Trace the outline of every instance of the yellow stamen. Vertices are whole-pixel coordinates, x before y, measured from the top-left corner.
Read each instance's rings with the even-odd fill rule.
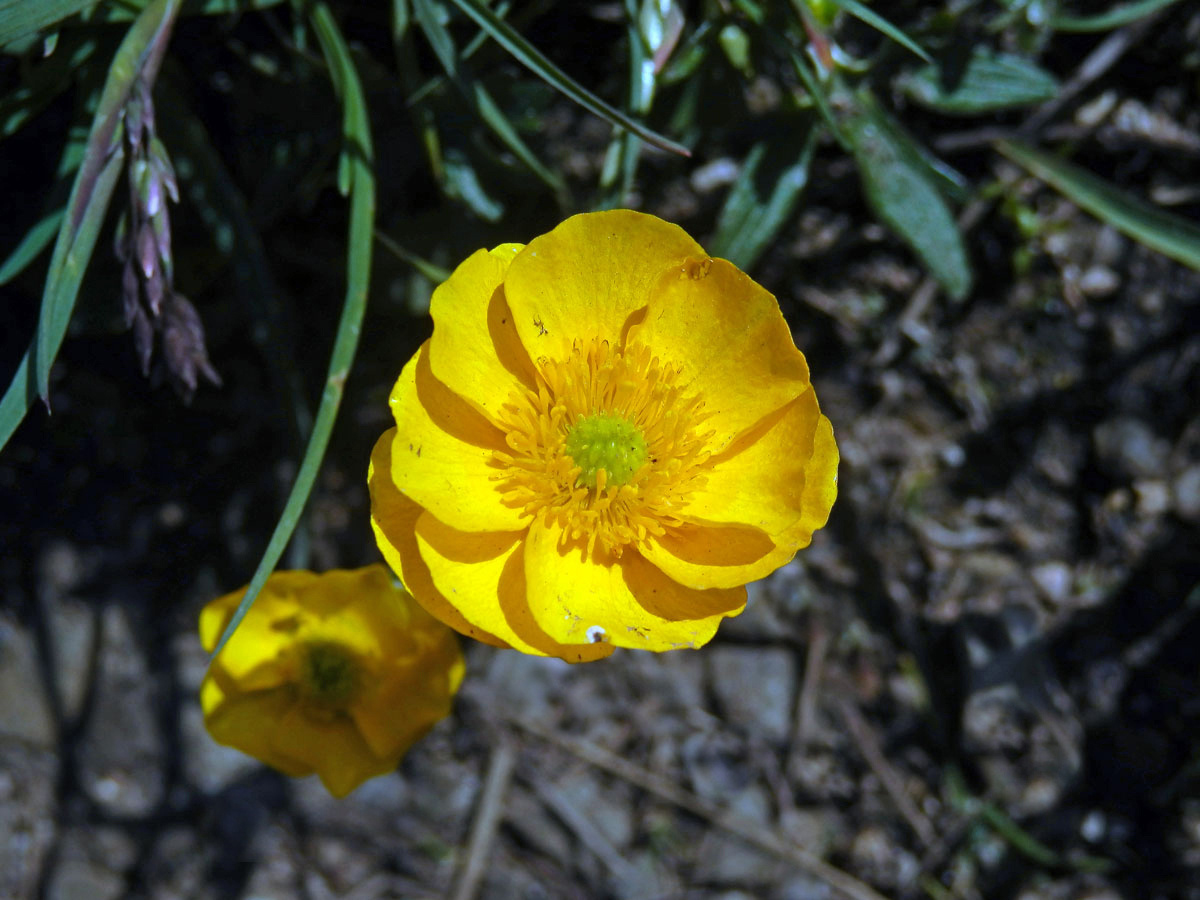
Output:
[[[569,539],[587,547],[589,554],[598,546],[618,557],[625,546],[643,542],[681,523],[677,513],[690,493],[703,484],[702,468],[709,455],[707,444],[712,432],[698,430],[706,417],[702,400],[675,384],[679,372],[652,355],[647,347],[618,348],[595,338],[585,345],[577,342],[564,360],[539,359],[537,389],[515,391],[499,415],[510,452],[494,454],[495,465],[502,470],[496,477],[506,502],[533,518],[544,514],[548,523],[557,523]]]
[[[322,706],[333,707],[344,707],[353,699],[359,687],[359,664],[355,657],[340,644],[326,641],[311,641],[302,646],[298,681],[301,692],[306,698]]]

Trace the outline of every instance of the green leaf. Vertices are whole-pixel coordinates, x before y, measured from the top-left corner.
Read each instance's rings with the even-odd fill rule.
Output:
[[[624,128],[653,145],[686,157],[691,155],[690,150],[660,135],[594,96],[558,68],[509,25],[478,0],[450,0],[474,21],[519,62],[544,81],[584,108],[605,119],[615,126]]]
[[[1052,99],[1058,93],[1059,83],[1053,75],[1023,57],[995,52],[985,47],[976,46],[960,72],[952,72],[946,64],[932,64],[901,78],[898,85],[912,98],[923,105],[940,112],[958,115],[970,115],[1031,105]]]
[[[465,54],[460,58],[452,37],[438,17],[432,0],[412,0],[417,21],[448,76],[479,117],[515,156],[554,192],[561,205],[565,205],[567,187],[561,176],[544,165],[523,140],[483,84],[472,76],[461,64]]]
[[[1176,261],[1200,271],[1200,227],[1187,220],[1148,204],[1120,190],[1087,170],[1047,153],[1017,142],[1003,141],[996,144],[999,151],[1038,178],[1046,182],[1084,210],[1136,241]]]
[[[867,199],[877,216],[907,243],[946,292],[955,300],[962,300],[971,289],[972,275],[959,228],[928,167],[897,134],[898,126],[891,122],[868,93],[861,91],[856,95],[857,103],[846,116],[842,127],[850,143]]]
[[[481,182],[468,156],[458,148],[448,148],[444,155],[445,186],[448,194],[464,203],[478,216],[485,221],[493,223],[499,221],[504,212],[504,205],[489,194]]]
[[[931,58],[923,48],[901,30],[866,6],[856,0],[829,0],[835,5],[852,16],[872,27],[921,58],[927,62],[932,62]]]
[[[31,227],[10,255],[0,266],[0,286],[6,284],[19,274],[48,246],[58,232],[66,209],[60,208],[45,215]]]
[[[325,385],[311,435],[293,487],[269,543],[244,596],[211,656],[216,657],[244,618],[285,549],[302,514],[326,451],[347,379],[354,360],[366,305],[370,278],[375,212],[375,187],[371,133],[362,87],[348,48],[328,5],[318,2],[310,7],[309,16],[343,106],[343,159],[347,161],[350,214],[348,239],[347,290],[335,338]]]
[[[717,222],[716,233],[708,243],[711,254],[728,259],[743,270],[750,270],[790,218],[807,183],[818,136],[817,129],[811,128],[802,142],[792,139],[769,144],[765,141],[754,146],[745,159],[741,173],[729,192]]]
[[[21,128],[30,119],[71,86],[76,73],[95,53],[96,41],[89,39],[62,40],[59,47],[48,57],[31,65],[22,77],[20,86],[0,98],[0,140],[9,137]]]
[[[1106,13],[1083,16],[1060,14],[1052,17],[1049,22],[1051,30],[1067,32],[1097,32],[1115,29],[1131,23],[1173,5],[1179,0],[1140,0],[1138,1],[1116,6]]]
[[[284,4],[288,0],[183,0],[180,16],[194,16],[203,15],[214,16],[243,14],[247,12],[266,9]],[[89,17],[88,22],[113,22],[128,21],[136,17],[150,0],[111,0],[99,5]]]
[[[69,251],[63,254],[53,286],[56,293],[73,299],[78,290],[104,220],[108,200],[115,186],[124,157],[123,151],[119,146],[95,177],[92,193],[93,201],[84,208],[83,215],[73,232]],[[7,443],[38,395],[36,376],[40,330],[18,367],[17,372],[0,402],[0,450]],[[52,323],[53,330],[45,343],[52,356],[56,355],[66,331],[67,317]],[[60,230],[60,243],[66,230]]]
[[[14,41],[29,38],[67,18],[94,4],[97,0],[0,0],[0,48]]]

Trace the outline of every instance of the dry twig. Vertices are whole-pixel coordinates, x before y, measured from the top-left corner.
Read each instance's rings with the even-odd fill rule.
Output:
[[[449,895],[452,900],[472,900],[476,893],[482,880],[495,832],[503,810],[504,800],[511,782],[513,769],[516,761],[516,751],[510,739],[502,736],[492,753],[476,815],[471,829],[466,860],[459,873],[453,892]]]
[[[863,882],[765,828],[720,808],[681,788],[669,781],[594,744],[563,736],[534,723],[515,718],[509,720],[519,728],[627,781],[697,816],[708,820],[714,825],[814,875],[851,900],[886,900]]]

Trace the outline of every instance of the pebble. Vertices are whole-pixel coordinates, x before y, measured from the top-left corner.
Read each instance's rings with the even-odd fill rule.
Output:
[[[1200,521],[1200,463],[1187,467],[1177,478],[1172,486],[1172,497],[1175,509],[1180,517],[1192,522]]]
[[[1119,416],[1105,421],[1094,428],[1093,437],[1095,448],[1101,462],[1112,475],[1134,478],[1155,478],[1163,474],[1170,451],[1168,442],[1156,435],[1146,423],[1133,417]]]
[[[19,741],[0,737],[0,897],[13,898],[34,897],[44,859],[56,832],[55,822],[56,790],[59,763],[57,754]]]
[[[47,691],[39,669],[36,650],[31,633],[14,619],[6,615],[0,615],[0,737],[8,737],[27,742],[36,747],[50,749],[56,744],[57,732]]]
[[[154,680],[150,676],[148,664],[135,639],[127,610],[111,604],[101,614],[101,645],[94,702],[83,738],[79,759],[80,779],[86,793],[108,814],[126,816],[143,816],[149,814],[163,798],[165,753],[155,714]]]
[[[797,674],[793,652],[783,648],[720,647],[711,650],[708,656],[709,673],[721,713],[727,721],[746,730],[753,735],[772,742],[782,742],[789,736]]]

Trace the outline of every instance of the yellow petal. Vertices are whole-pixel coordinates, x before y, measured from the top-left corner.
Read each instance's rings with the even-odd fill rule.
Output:
[[[523,245],[507,244],[490,251],[479,250],[462,263],[447,280],[434,291],[429,308],[435,327],[428,348],[430,368],[435,377],[485,415],[492,417],[517,385],[534,386],[533,367],[519,339],[501,284],[511,261]]]
[[[498,471],[491,463],[494,451],[508,451],[502,433],[464,401],[434,378],[428,366],[427,343],[406,365],[394,387],[390,399],[398,436],[392,443],[391,478],[401,493],[451,526],[466,531],[514,531],[526,527],[520,512],[505,505],[493,477]]]
[[[703,255],[702,249],[682,229],[653,216],[628,210],[614,210],[573,216],[548,233],[532,240],[511,264],[504,280],[505,292],[521,341],[535,362],[540,356],[562,357],[577,339],[587,341],[594,337],[618,342],[629,315],[648,304],[650,292],[663,272],[682,263],[685,257]]]
[[[350,717],[344,714],[333,714],[320,718],[306,707],[298,704],[283,714],[269,732],[273,751],[280,758],[293,758],[317,774],[328,791],[335,797],[343,797],[367,779],[395,770],[400,755],[379,758],[372,752]],[[274,761],[263,759],[274,766]]]
[[[659,651],[704,645],[713,636],[721,619],[741,611],[746,597],[744,588],[696,591],[674,581],[628,547],[620,559],[605,558],[599,551],[589,558],[581,548],[562,545],[562,530],[538,520],[531,526],[524,556],[529,606],[542,629],[560,643],[584,643],[601,640],[620,646]]]
[[[836,495],[838,453],[829,421],[820,412],[814,392],[809,390],[737,440],[723,455],[714,458],[704,486],[689,497],[679,514],[701,526],[743,526],[758,530],[770,538],[775,547],[758,558],[739,561],[733,555],[706,560],[702,547],[708,542],[702,527],[691,544],[686,530],[647,549],[647,557],[671,576],[694,586],[745,583],[765,576],[791,559],[797,550],[810,544],[813,532],[825,524]]]
[[[430,614],[459,632],[494,646],[507,647],[504,641],[492,634],[471,624],[435,588],[428,568],[420,554],[415,535],[416,523],[425,510],[400,493],[393,483],[391,475],[391,445],[397,430],[391,429],[380,438],[373,449],[368,475],[368,482],[371,501],[371,522],[377,544],[388,563],[414,597]]]
[[[645,557],[672,579],[688,587],[700,590],[735,587],[755,581],[789,561],[796,549],[779,546],[762,530],[751,526],[688,522],[640,548]]]
[[[376,757],[400,757],[435,724],[450,713],[453,696],[461,680],[464,669],[462,654],[455,636],[439,624],[439,631],[433,643],[421,647],[421,655],[405,661],[390,660],[384,678],[351,707],[350,712],[360,733]]]
[[[212,738],[220,744],[232,747],[257,759],[290,776],[296,777],[312,774],[313,768],[301,759],[279,749],[275,731],[276,725],[297,703],[295,692],[289,689],[268,690],[227,698],[223,697],[211,709],[205,705],[205,726]],[[202,689],[202,698],[206,691],[211,698],[214,690],[207,678]]]
[[[707,416],[702,429],[717,429],[713,448],[719,453],[732,439],[809,388],[809,371],[804,357],[796,347],[775,298],[725,259],[690,259],[663,276],[656,286],[644,319],[630,327],[628,343],[645,345],[664,362],[682,369],[678,382],[703,399]]]
[[[565,646],[543,631],[531,610],[527,594],[523,533],[467,533],[456,531],[427,513],[417,523],[417,539],[422,557],[428,566],[439,592],[473,624],[498,636],[515,649],[529,654],[558,656],[572,662],[590,661],[610,654],[613,648],[605,645],[585,646]]]

